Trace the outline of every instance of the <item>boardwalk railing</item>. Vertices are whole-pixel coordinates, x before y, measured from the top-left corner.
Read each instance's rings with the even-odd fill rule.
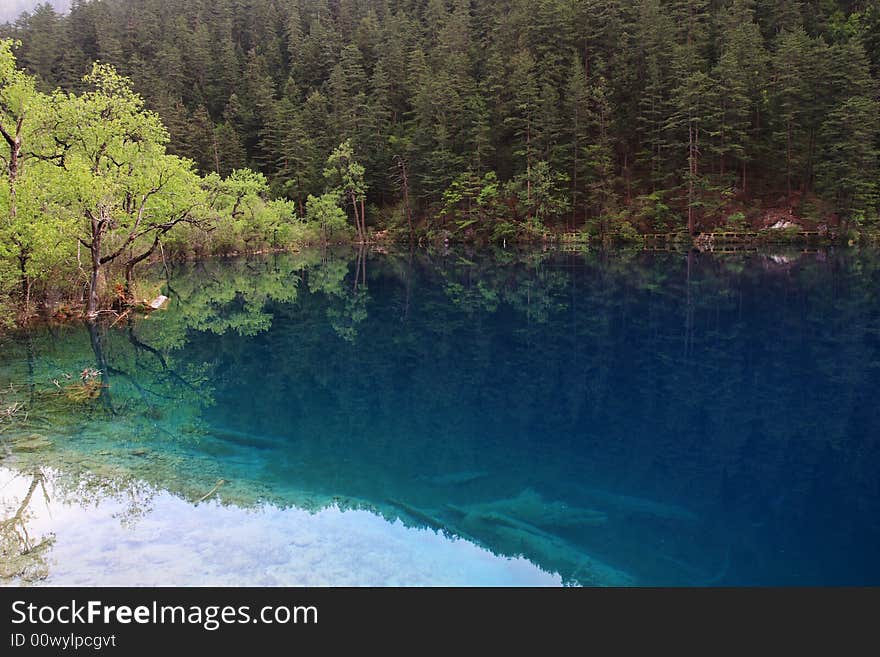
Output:
[[[834,240],[836,236],[831,231],[800,231],[796,232],[781,230],[767,230],[765,231],[725,231],[701,233],[693,237],[684,232],[658,233],[649,233],[640,235],[638,239],[643,242],[646,248],[651,244],[675,242],[681,244],[686,244],[704,248],[713,248],[714,244],[728,246],[732,244],[754,246],[759,244],[812,242],[818,240]],[[570,231],[558,234],[558,241],[565,246],[582,245],[600,239],[583,232],[574,232]]]

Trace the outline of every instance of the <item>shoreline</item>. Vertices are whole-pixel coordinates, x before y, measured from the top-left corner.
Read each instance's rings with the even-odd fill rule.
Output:
[[[378,255],[407,250],[430,253],[438,249],[448,252],[456,248],[467,248],[490,253],[497,250],[540,248],[542,252],[583,253],[593,250],[604,250],[631,253],[640,251],[655,252],[692,252],[718,255],[755,254],[781,248],[797,249],[804,253],[814,253],[828,248],[858,249],[880,247],[880,235],[867,235],[857,243],[852,241],[841,243],[840,235],[833,233],[822,237],[806,232],[783,235],[760,233],[728,233],[701,233],[693,237],[685,233],[665,233],[643,234],[627,239],[611,236],[603,238],[591,235],[560,232],[549,232],[540,239],[513,239],[499,244],[478,239],[463,239],[425,240],[423,235],[414,245],[409,239],[396,240],[392,234],[364,242],[344,241],[322,244],[302,244],[223,253],[192,254],[185,257],[156,255],[143,264],[152,267],[215,261],[289,254],[293,255],[309,251],[335,252],[344,251],[355,253],[367,250]],[[44,307],[25,318],[15,317],[1,334],[29,329],[42,324],[66,324],[87,323],[84,300],[77,303],[63,298],[51,308]],[[150,303],[148,299],[137,299],[134,303],[124,306],[112,303],[103,306],[94,321],[100,323],[117,322],[122,318],[149,315],[152,311],[144,311],[143,305]],[[14,301],[11,307],[19,307]]]

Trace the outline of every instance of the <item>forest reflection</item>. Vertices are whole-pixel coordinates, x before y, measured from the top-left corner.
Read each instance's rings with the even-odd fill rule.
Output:
[[[368,509],[390,519],[465,539],[501,555],[520,555],[576,584],[836,584],[877,582],[880,539],[878,413],[866,395],[878,382],[878,258],[873,252],[753,253],[722,256],[692,252],[615,252],[376,253],[361,250],[204,261],[158,271],[171,302],[167,310],[117,326],[45,326],[6,342],[0,366],[0,407],[22,409],[0,423],[7,458],[22,474],[52,465],[74,482],[91,477],[151,486],[196,502],[204,497],[248,508],[269,502],[280,507]],[[4,522],[4,553],[36,554],[51,546],[19,541],[25,512],[15,507]]]

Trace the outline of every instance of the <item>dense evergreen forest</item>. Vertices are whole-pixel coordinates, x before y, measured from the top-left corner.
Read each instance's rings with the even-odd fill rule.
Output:
[[[167,251],[173,256],[251,251],[312,241],[382,237],[492,240],[540,239],[553,229],[636,240],[640,233],[806,228],[856,234],[876,229],[880,140],[880,0],[141,0],[74,0],[67,15],[46,4],[0,28],[6,55],[0,90],[6,176],[0,286],[29,302],[34,282],[48,295],[48,280],[79,275],[93,313],[108,275],[130,299],[134,266]],[[120,152],[87,146],[113,130]],[[43,109],[23,111],[22,93]],[[51,230],[39,222],[53,212],[59,222]],[[146,158],[144,143],[156,146]]]
[[[5,36],[21,40],[17,58],[45,87],[77,91],[94,59],[114,65],[162,118],[170,133],[169,152],[193,159],[200,171],[224,174],[246,166],[266,174],[273,192],[304,206],[307,196],[324,191],[326,158],[337,145],[349,139],[364,170],[367,221],[371,226],[426,221],[438,229],[482,228],[500,237],[523,228],[518,223],[562,221],[571,227],[608,232],[624,222],[640,230],[704,229],[728,221],[739,225],[761,219],[774,210],[817,221],[868,222],[876,218],[880,2],[874,0],[167,0],[74,0],[70,15],[58,15],[46,4],[5,29]]]

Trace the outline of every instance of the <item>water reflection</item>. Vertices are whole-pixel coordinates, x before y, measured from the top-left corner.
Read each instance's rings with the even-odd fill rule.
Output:
[[[54,543],[54,534],[39,535],[32,526],[34,517],[35,494],[41,492],[48,502],[48,494],[45,488],[45,479],[41,470],[37,469],[29,475],[23,473],[24,490],[17,495],[4,489],[2,520],[0,522],[0,581],[35,582],[46,578],[49,571],[46,555]]]
[[[463,540],[451,540],[433,531],[408,528],[365,511],[343,511],[331,506],[315,514],[294,508],[282,509],[265,504],[251,510],[208,501],[197,506],[176,496],[142,486],[118,490],[118,482],[91,480],[73,485],[63,474],[49,470],[32,478],[0,466],[0,489],[6,502],[19,504],[17,512],[0,523],[1,581],[80,586],[124,585],[231,586],[423,585],[548,586],[561,584],[560,576],[543,571],[524,559],[502,559]]]
[[[879,260],[875,253],[743,254],[726,257],[692,253],[506,253],[489,256],[468,253],[338,254],[324,252],[179,266],[166,283],[171,308],[123,327],[45,327],[6,343],[0,366],[0,409],[21,406],[0,424],[7,466],[22,472],[49,465],[78,481],[88,475],[141,484],[190,504],[178,541],[214,502],[246,508],[358,511],[507,558],[520,556],[569,583],[590,585],[841,584],[880,582],[880,452],[877,411],[866,395],[878,382]]]

